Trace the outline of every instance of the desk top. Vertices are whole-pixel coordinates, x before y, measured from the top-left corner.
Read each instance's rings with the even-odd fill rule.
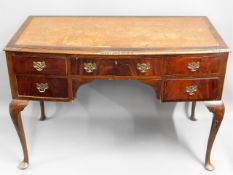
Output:
[[[229,52],[229,49],[206,17],[70,17],[59,17],[51,16],[49,17],[36,16],[32,17],[29,17],[24,24],[5,48],[6,51],[37,52],[52,53],[86,54],[123,55],[138,54],[176,54],[199,53],[210,53]]]

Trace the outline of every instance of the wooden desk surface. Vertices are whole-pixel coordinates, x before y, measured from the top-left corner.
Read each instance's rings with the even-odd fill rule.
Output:
[[[5,49],[6,51],[39,52],[52,53],[50,52],[63,53],[88,54],[124,54],[169,54],[192,53],[205,53],[228,52],[229,50],[214,28],[206,17],[29,17],[21,28],[12,39]]]

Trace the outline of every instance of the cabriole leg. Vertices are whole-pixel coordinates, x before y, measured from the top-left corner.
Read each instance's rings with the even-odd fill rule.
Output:
[[[195,115],[196,101],[194,101],[192,102],[191,115],[190,120],[195,121],[197,120],[195,116]]]
[[[40,101],[40,105],[41,113],[39,120],[42,121],[46,119],[45,113],[44,102],[45,101]]]
[[[29,163],[28,153],[27,148],[25,136],[22,122],[21,118],[21,114],[20,114],[28,104],[28,101],[22,100],[12,100],[9,106],[9,109],[10,115],[15,127],[20,140],[23,151],[24,158],[22,162],[19,164],[18,168],[21,169],[26,169],[28,167]]]
[[[205,164],[205,168],[210,171],[212,171],[214,170],[214,166],[211,162],[210,160],[211,152],[213,145],[215,139],[218,131],[220,127],[222,120],[223,120],[225,108],[223,102],[221,101],[215,101],[211,102],[206,102],[205,104],[209,111],[213,113],[213,117],[212,124],[209,136],[207,148],[206,155]]]

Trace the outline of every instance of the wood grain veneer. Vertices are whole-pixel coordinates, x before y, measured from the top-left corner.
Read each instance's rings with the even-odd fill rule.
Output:
[[[60,17],[32,16],[27,19],[5,48],[12,96],[12,101],[9,106],[11,116],[19,136],[23,148],[24,158],[19,167],[23,169],[27,168],[29,162],[25,137],[20,114],[27,104],[27,100],[36,100],[40,102],[41,110],[41,120],[45,119],[44,101],[72,101],[79,95],[78,90],[80,86],[98,79],[117,80],[136,80],[151,87],[154,91],[157,99],[163,102],[179,102],[183,101],[192,102],[192,110],[191,119],[195,120],[195,107],[197,101],[207,101],[206,106],[214,115],[206,153],[205,168],[212,171],[214,168],[210,161],[210,155],[214,141],[224,115],[224,104],[221,102],[229,49],[208,19],[204,17],[86,17]]]

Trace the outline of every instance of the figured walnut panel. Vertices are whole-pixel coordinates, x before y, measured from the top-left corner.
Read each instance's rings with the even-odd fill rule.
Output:
[[[67,79],[61,78],[55,78],[36,77],[26,76],[17,76],[18,92],[19,95],[21,96],[44,97],[48,97],[63,98],[67,98],[68,96],[68,86]],[[37,87],[37,83],[43,83],[43,84],[47,83],[48,85],[48,89],[44,90],[46,91],[42,93],[38,91]]]
[[[193,76],[200,75],[205,75],[209,74],[210,75],[214,73],[219,73],[221,69],[221,67],[225,66],[225,60],[223,55],[221,56],[212,55],[208,56],[196,55],[179,55],[175,56],[171,56],[167,57],[165,65],[166,75],[182,75],[184,76],[189,75]],[[194,64],[194,66],[193,67],[190,65]]]
[[[156,76],[160,76],[161,74],[161,64],[162,60],[158,58],[154,58],[154,59],[133,59],[118,60],[117,63],[116,68],[117,66],[117,75],[120,76]],[[147,67],[147,69],[143,70],[144,69],[140,69],[140,65],[143,68],[143,65]]]
[[[161,74],[161,62],[162,62],[161,58],[157,57],[158,58],[148,59],[138,59],[140,58],[134,59],[79,59],[75,60],[75,59],[71,61],[71,70],[72,74],[76,75],[91,76],[160,76]],[[89,64],[88,63],[94,64],[95,66],[95,70],[94,68],[92,72],[87,72],[85,69],[85,64]],[[144,65],[148,66],[147,70],[143,71],[144,70],[139,70],[139,65],[143,66]]]
[[[219,97],[218,90],[218,78],[213,78],[211,79],[194,79],[170,80],[166,80],[165,83],[164,88],[163,101],[183,101],[202,100],[215,100]],[[197,90],[192,94],[188,94],[190,93],[186,92],[188,86],[189,87],[191,86],[196,86],[197,88]]]
[[[41,56],[34,57],[26,56],[13,56],[14,68],[15,72],[18,74],[32,74],[51,75],[65,75],[67,74],[66,61],[65,59],[52,58],[48,58]],[[32,66],[34,66],[34,62],[44,62],[45,66],[42,70],[38,71],[37,69]]]

